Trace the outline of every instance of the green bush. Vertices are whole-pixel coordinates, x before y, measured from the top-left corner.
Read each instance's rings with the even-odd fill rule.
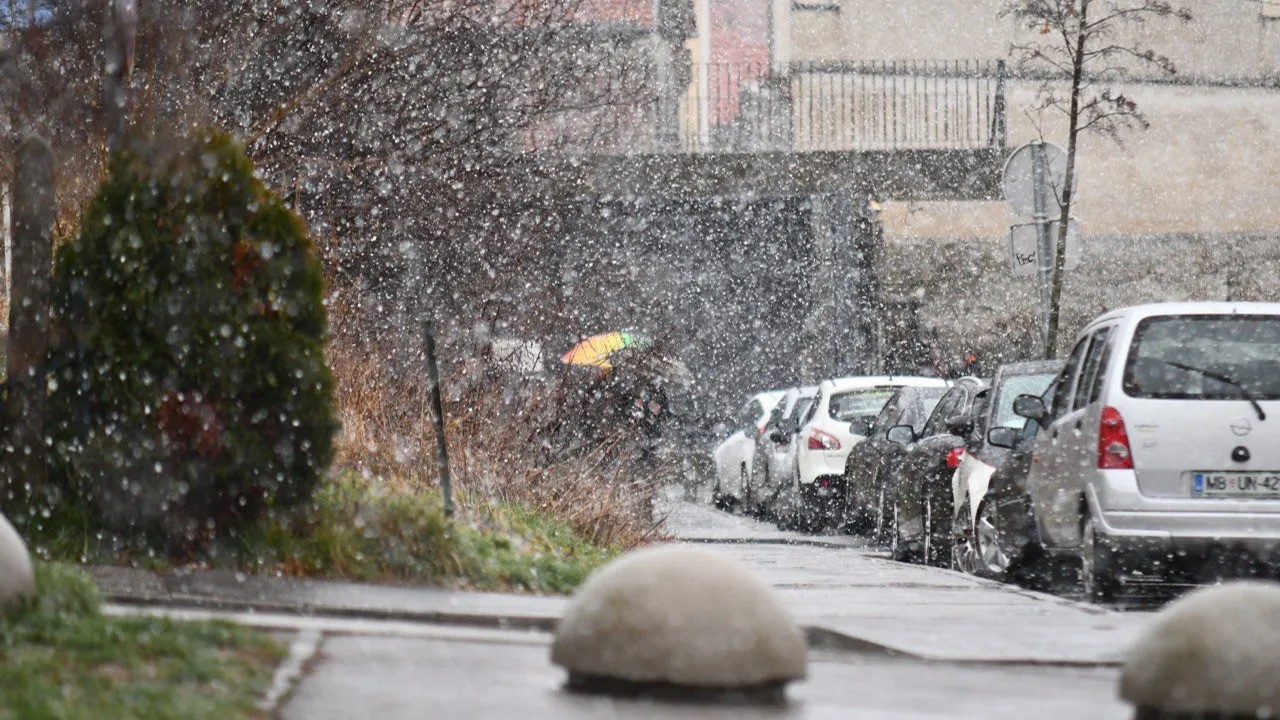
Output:
[[[149,536],[172,551],[231,531],[268,510],[304,501],[331,460],[335,418],[332,377],[323,355],[326,330],[322,271],[302,222],[262,185],[241,148],[224,136],[209,134],[167,153],[162,147],[113,156],[106,182],[83,219],[79,235],[58,251],[53,281],[54,330],[50,406],[55,474],[65,500],[82,503],[95,522],[118,534]]]

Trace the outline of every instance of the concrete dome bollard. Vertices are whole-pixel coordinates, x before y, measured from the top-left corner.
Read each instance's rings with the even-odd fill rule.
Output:
[[[8,609],[26,599],[34,596],[36,590],[34,572],[27,547],[15,529],[4,516],[0,513],[0,611]]]
[[[1129,652],[1120,680],[1120,697],[1136,707],[1137,720],[1214,719],[1220,720],[1280,718],[1280,584],[1268,582],[1240,582],[1199,590],[1169,605],[1146,630]]]
[[[693,700],[783,702],[786,682],[805,678],[807,665],[803,634],[770,587],[742,564],[709,551],[682,546],[663,546],[630,553],[596,572],[573,597],[558,627],[551,651],[552,662],[568,670],[568,690]]]

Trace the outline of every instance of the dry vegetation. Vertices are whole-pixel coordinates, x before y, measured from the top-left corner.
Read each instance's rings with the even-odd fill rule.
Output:
[[[660,533],[652,504],[660,485],[660,470],[637,463],[637,439],[621,430],[575,450],[561,448],[574,434],[574,404],[564,388],[530,381],[503,387],[499,374],[478,361],[445,377],[447,428],[451,464],[459,507],[470,516],[479,517],[489,505],[504,503],[524,507],[569,525],[582,539],[605,547],[628,548],[652,540]],[[350,315],[331,305],[334,332],[329,345],[329,360],[337,381],[337,402],[342,428],[337,445],[336,472],[352,470],[383,483],[391,490],[414,492],[438,485],[434,427],[429,404],[429,385],[424,372],[393,372],[391,368],[395,350],[368,345],[346,330]]]

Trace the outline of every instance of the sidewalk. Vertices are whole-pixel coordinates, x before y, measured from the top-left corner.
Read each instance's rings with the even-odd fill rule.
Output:
[[[783,534],[766,524],[672,499],[664,509],[670,531],[683,541],[742,560],[773,585],[809,635],[811,677],[789,690],[786,707],[662,705],[561,692],[564,673],[549,663],[550,630],[565,607],[566,598],[239,576],[225,572],[151,573],[105,567],[93,571],[117,612],[155,612],[181,618],[219,617],[281,632],[292,641],[291,667],[300,670],[284,684],[297,683],[275,715],[291,720],[363,717],[415,720],[422,717],[563,719],[590,718],[850,718],[870,719],[931,718],[1128,720],[1132,711],[1116,699],[1117,664],[1150,614],[1118,612],[941,570],[896,563],[856,539]]]

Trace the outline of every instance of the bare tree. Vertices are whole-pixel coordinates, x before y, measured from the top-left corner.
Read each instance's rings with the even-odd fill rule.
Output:
[[[1050,359],[1056,355],[1068,227],[1073,199],[1077,154],[1081,133],[1096,132],[1118,142],[1126,131],[1149,127],[1135,101],[1114,85],[1140,70],[1153,70],[1164,75],[1176,73],[1173,61],[1149,48],[1136,38],[1139,30],[1151,20],[1191,21],[1190,11],[1165,0],[1019,0],[1008,2],[1001,14],[1013,17],[1034,36],[1030,42],[1014,44],[1013,51],[1022,72],[1043,78],[1033,112],[1041,115],[1047,112],[1060,113],[1067,121],[1067,163],[1065,181],[1059,200],[1060,218],[1053,269],[1050,311],[1045,352]]]
[[[138,4],[137,58],[131,79],[130,126],[139,135],[155,135],[211,122],[240,136],[265,179],[301,211],[328,249],[330,268],[371,306],[432,305],[466,325],[493,321],[518,309],[528,316],[562,304],[519,298],[520,293],[554,292],[556,284],[540,276],[544,245],[561,231],[568,188],[536,151],[568,144],[589,150],[610,117],[652,104],[652,30],[623,23],[591,22],[588,0],[302,0],[144,0]],[[0,86],[0,106],[13,115],[0,129],[0,183],[7,174],[9,151],[22,127],[45,125],[62,163],[75,162],[59,175],[80,180],[62,204],[71,222],[95,185],[104,159],[106,122],[96,101],[105,68],[100,35],[106,0],[66,0],[43,12],[37,27],[10,33],[29,59],[8,89]],[[404,324],[384,311],[388,326]],[[40,99],[27,108],[18,98]]]

